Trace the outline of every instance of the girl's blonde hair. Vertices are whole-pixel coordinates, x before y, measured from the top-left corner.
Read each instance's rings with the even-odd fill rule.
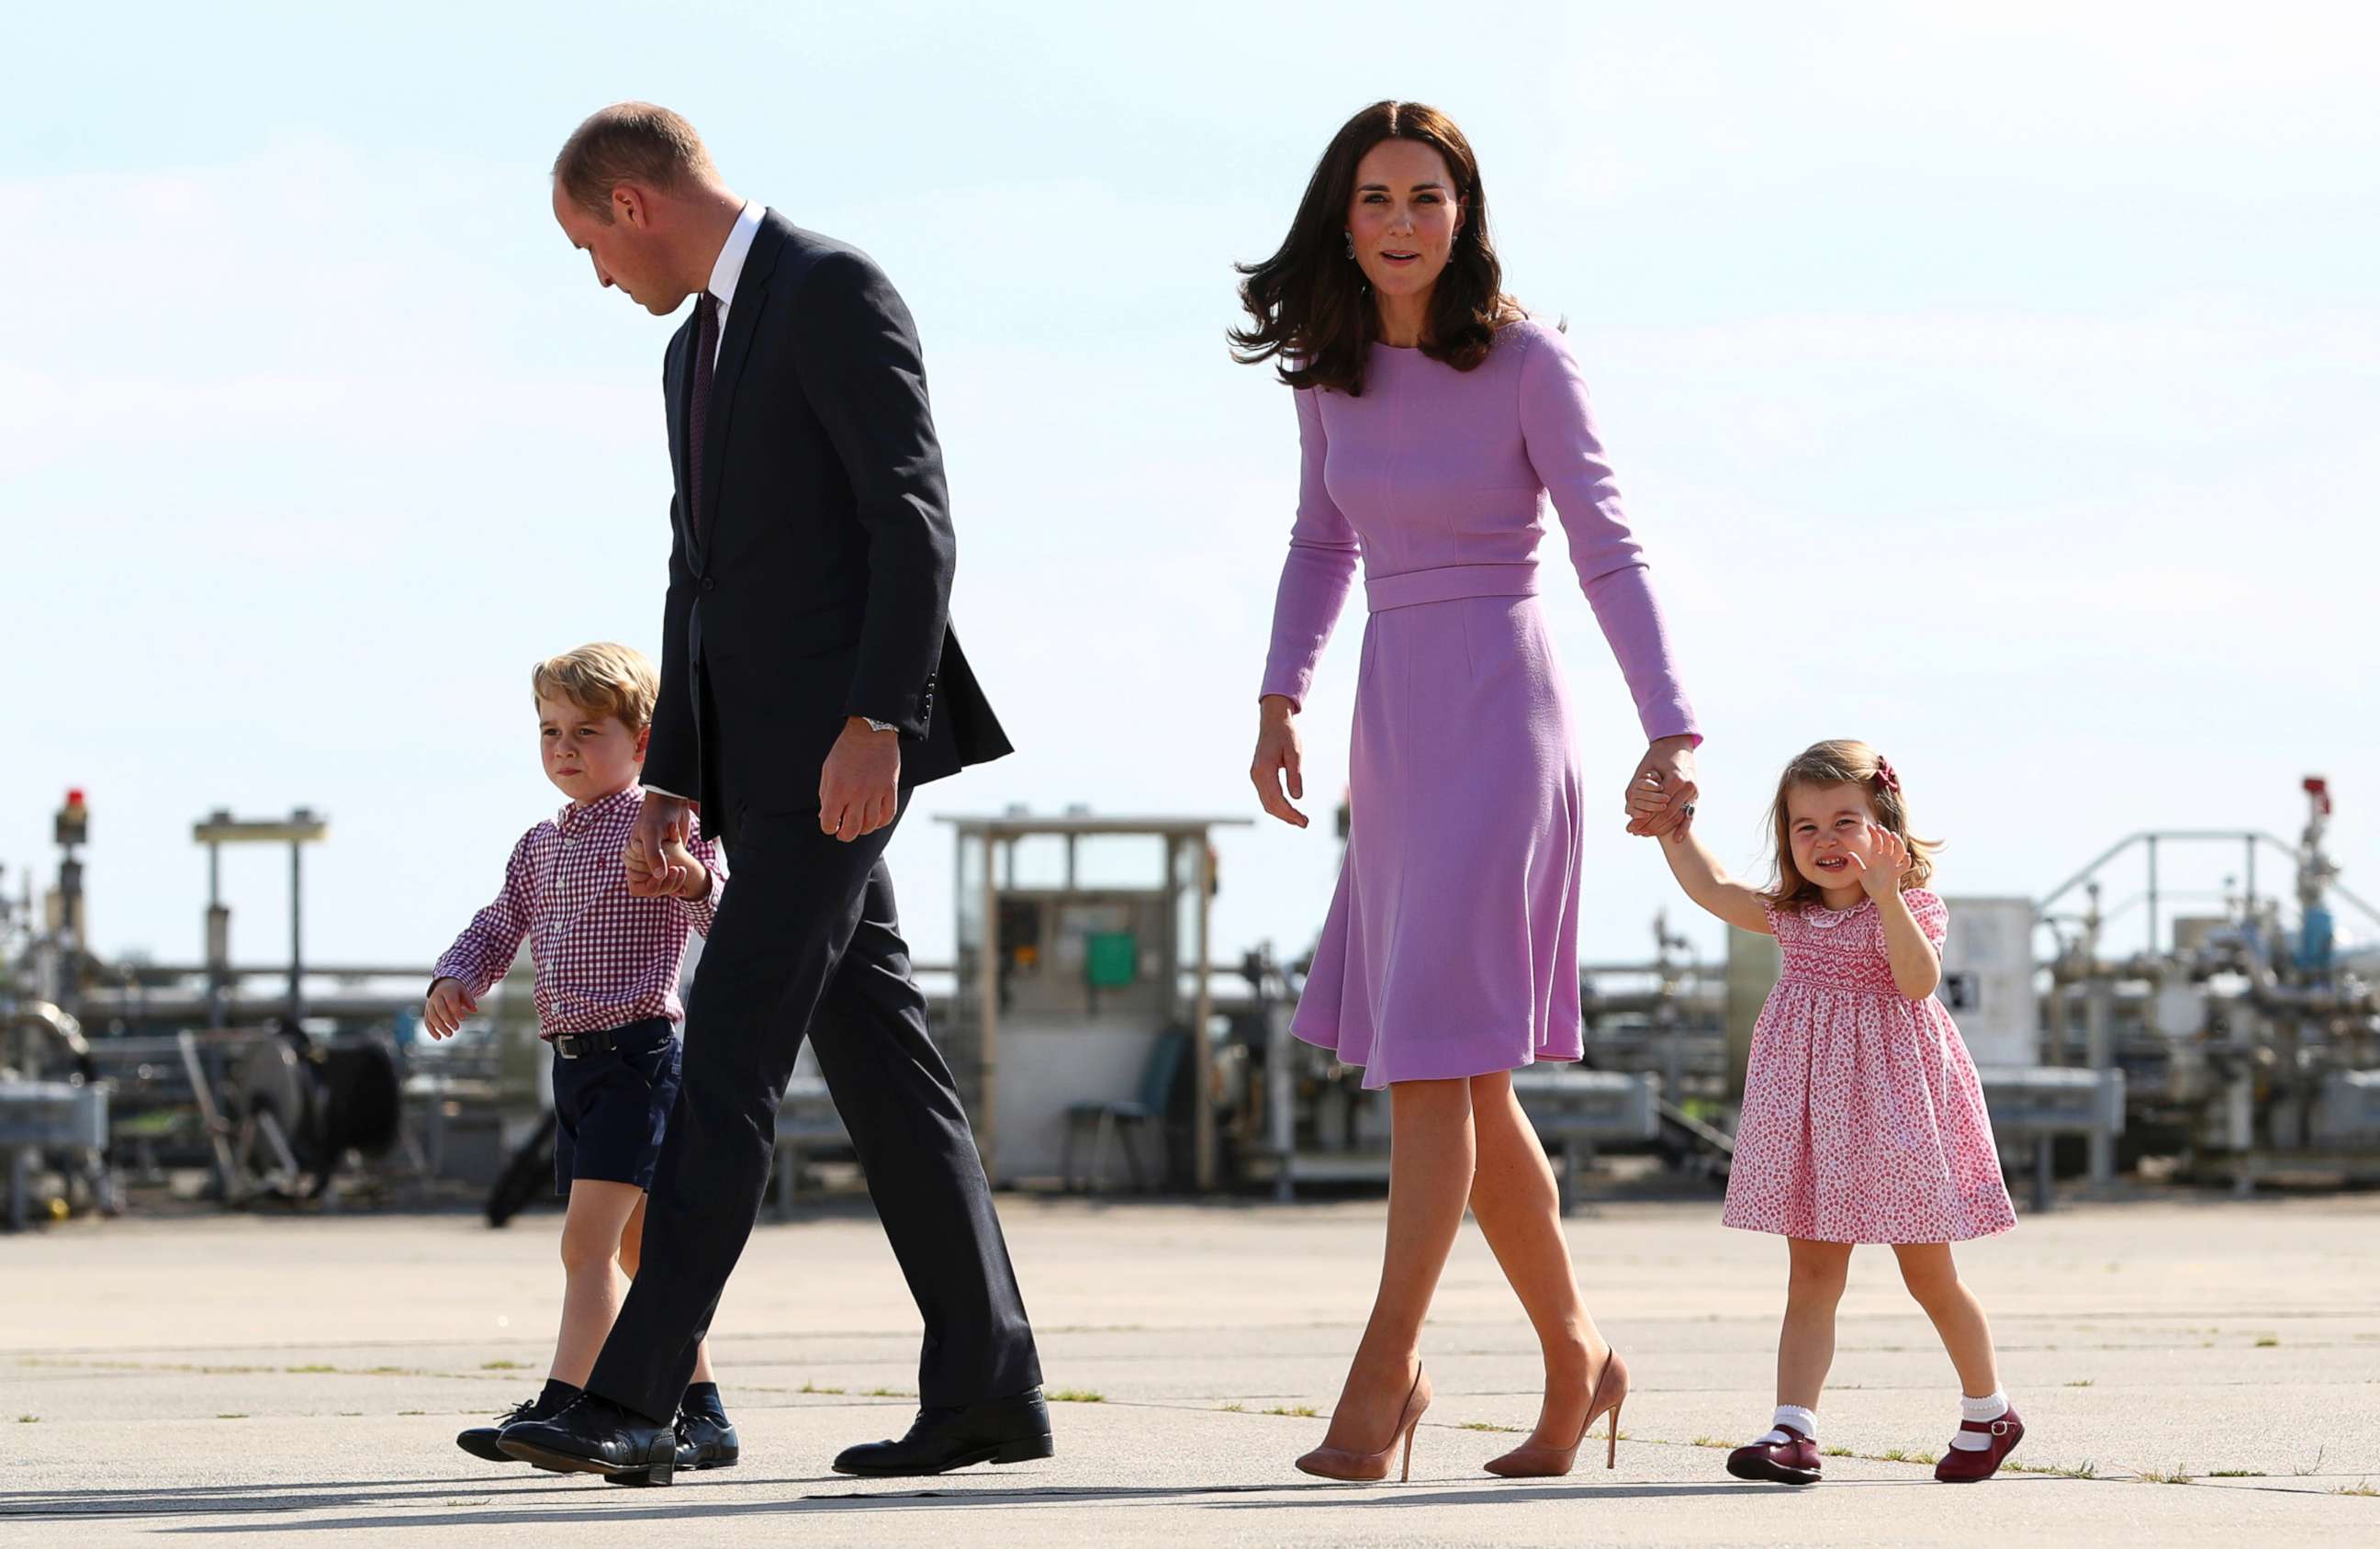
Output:
[[[1862,788],[1879,825],[1896,835],[1908,846],[1911,865],[1900,884],[1902,891],[1925,885],[1933,876],[1932,855],[1942,847],[1940,841],[1918,839],[1912,831],[1909,805],[1897,773],[1875,747],[1858,740],[1840,739],[1818,742],[1790,761],[1779,780],[1771,814],[1777,877],[1762,896],[1771,906],[1783,911],[1819,900],[1822,890],[1794,866],[1788,801],[1793,788],[1852,784]]]
[[[539,663],[531,672],[535,699],[564,698],[591,715],[615,717],[632,732],[642,732],[651,721],[658,698],[659,676],[650,658],[632,647],[607,642],[586,645]]]

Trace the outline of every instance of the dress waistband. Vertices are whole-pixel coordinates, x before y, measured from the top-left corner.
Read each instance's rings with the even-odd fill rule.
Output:
[[[1533,596],[1539,592],[1538,563],[1530,562],[1447,565],[1385,575],[1366,575],[1368,610],[1373,612],[1421,604],[1483,597]]]

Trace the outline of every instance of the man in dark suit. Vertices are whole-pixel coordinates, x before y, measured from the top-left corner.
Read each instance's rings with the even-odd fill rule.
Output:
[[[844,1473],[911,1474],[1051,1455],[1036,1349],[965,1111],[928,1030],[881,854],[914,786],[1011,751],[946,620],[955,550],[918,344],[909,314],[884,274],[856,249],[799,228],[728,190],[686,120],[647,103],[600,111],[570,136],[553,167],[553,212],[599,278],[660,316],[698,300],[668,346],[662,378],[675,488],[660,696],[643,779],[650,793],[625,861],[635,888],[669,889],[671,839],[692,805],[728,848],[735,870],[690,990],[683,1081],[652,1188],[641,1268],[579,1400],[550,1420],[508,1426],[500,1446],[540,1466],[662,1483],[683,1460],[669,1424],[722,1290],[754,1226],[769,1170],[777,1106],[807,1033],[865,1171],[880,1216],[925,1322],[918,1420],[904,1438],[847,1448],[833,1464]]]

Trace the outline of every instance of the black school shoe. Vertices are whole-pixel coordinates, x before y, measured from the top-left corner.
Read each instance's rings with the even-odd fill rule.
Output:
[[[455,1438],[459,1447],[476,1457],[491,1462],[508,1463],[519,1460],[499,1449],[498,1438],[505,1426],[526,1421],[540,1421],[550,1418],[552,1411],[543,1407],[544,1394],[540,1394],[497,1417],[493,1424],[465,1429]]]
[[[505,1454],[550,1471],[612,1474],[637,1471],[649,1475],[644,1482],[667,1486],[676,1465],[677,1441],[674,1426],[657,1424],[592,1394],[585,1394],[543,1420],[516,1422],[504,1429],[497,1444]]]
[[[676,1451],[674,1469],[680,1471],[699,1471],[736,1466],[740,1458],[740,1441],[733,1422],[705,1415],[681,1411],[675,1423]],[[654,1482],[648,1470],[633,1470],[605,1474],[606,1482],[639,1487]]]
[[[1055,1453],[1049,1414],[1039,1387],[1023,1393],[965,1406],[921,1408],[909,1432],[903,1438],[856,1446],[842,1452],[831,1466],[839,1473],[870,1476],[930,1475],[978,1463],[1011,1464],[1051,1457]]]

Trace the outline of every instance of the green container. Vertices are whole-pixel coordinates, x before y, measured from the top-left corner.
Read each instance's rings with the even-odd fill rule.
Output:
[[[1117,987],[1132,985],[1137,976],[1138,956],[1136,936],[1129,931],[1090,932],[1086,938],[1086,980],[1091,987]]]

